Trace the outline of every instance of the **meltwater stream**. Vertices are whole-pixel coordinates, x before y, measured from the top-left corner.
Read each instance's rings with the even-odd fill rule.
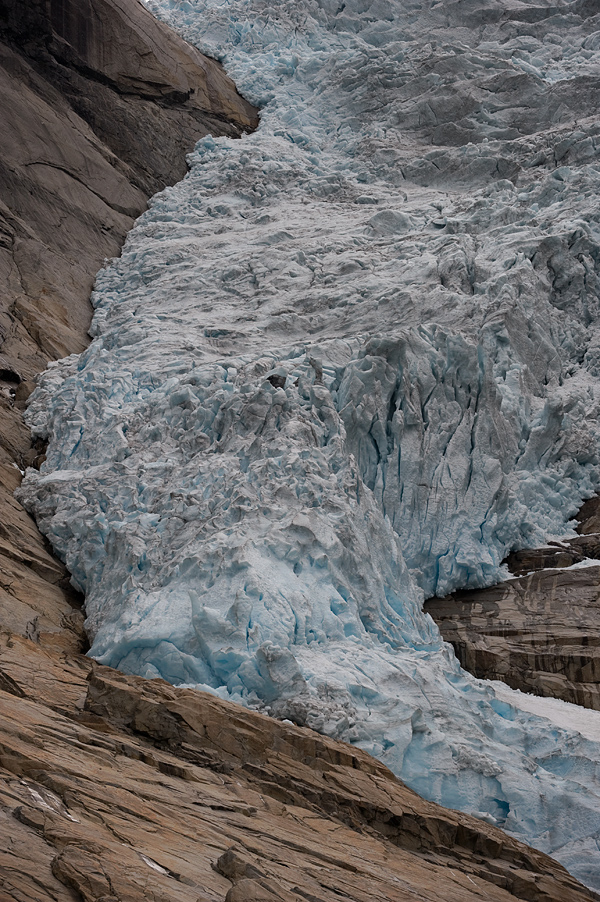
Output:
[[[424,596],[498,581],[505,552],[563,534],[581,502],[600,488],[599,153],[600,18],[585,0],[508,3],[497,0],[278,0],[152,0],[151,8],[202,49],[222,59],[243,93],[263,108],[260,129],[241,140],[205,138],[191,156],[188,178],[157,196],[130,234],[122,256],[97,276],[92,346],[84,353],[48,368],[29,411],[34,433],[51,439],[42,473],[29,470],[20,493],[85,593],[93,657],[120,670],[196,686],[362,746],[428,799],[478,815],[558,858],[581,880],[600,889],[600,744],[519,707],[462,671],[421,607]]]

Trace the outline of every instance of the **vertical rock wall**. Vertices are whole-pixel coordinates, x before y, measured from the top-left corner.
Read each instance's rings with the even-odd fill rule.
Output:
[[[12,497],[24,466],[39,463],[44,448],[32,446],[29,431],[22,422],[22,412],[35,375],[51,360],[85,349],[92,310],[88,299],[95,275],[105,259],[116,256],[133,221],[144,209],[149,196],[185,174],[185,154],[206,133],[236,135],[257,125],[257,111],[240,96],[220,65],[197,52],[151,16],[137,0],[88,0],[84,3],[52,0],[1,0],[0,5],[0,294],[0,593],[0,625],[23,635],[60,631],[65,615],[71,624],[71,604],[77,604],[63,566],[52,557],[32,520]],[[83,640],[76,630],[75,645]]]

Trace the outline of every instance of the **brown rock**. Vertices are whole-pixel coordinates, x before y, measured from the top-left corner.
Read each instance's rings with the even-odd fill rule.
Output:
[[[281,893],[272,891],[262,883],[256,880],[244,879],[232,887],[225,898],[225,902],[293,902],[298,899],[298,896],[288,893]]]
[[[578,902],[595,898],[550,858],[523,845],[483,822],[423,801],[370,756],[354,748],[240,708],[205,694],[119,674],[79,656],[66,656],[18,637],[0,642],[2,670],[20,687],[25,697],[0,691],[0,890],[27,901],[84,899],[88,902],[224,902],[290,902],[294,900],[403,902],[412,899],[452,902],[507,902],[511,899]]]
[[[5,128],[0,136],[0,272],[5,288],[0,319],[0,900],[27,902],[229,902],[405,900],[575,902],[596,898],[554,861],[477,820],[422,801],[369,755],[306,730],[277,722],[203,694],[118,674],[78,654],[85,644],[79,598],[68,587],[66,569],[52,557],[32,522],[12,497],[24,461],[41,460],[43,447],[32,449],[20,414],[35,375],[48,358],[83,349],[90,312],[87,299],[93,275],[103,258],[117,253],[126,230],[150,193],[184,172],[183,153],[207,129],[233,134],[254,124],[254,111],[240,98],[217,64],[205,60],[157,24],[135,0],[0,0],[0,102]]]
[[[445,640],[451,643],[462,666],[478,677],[502,680],[512,687],[536,694],[553,697],[600,710],[600,565],[573,570],[545,570],[502,583],[487,589],[459,592],[441,599],[429,599],[424,608],[436,621]]]
[[[577,531],[583,536],[594,534],[600,534],[600,496],[597,496],[584,502],[577,516],[579,523]]]
[[[600,524],[596,519],[596,514],[589,517],[580,513],[581,525],[578,530],[585,533],[574,538],[566,539],[562,542],[550,542],[548,546],[535,549],[527,549],[510,553],[504,562],[510,571],[516,575],[523,575],[538,570],[569,567],[586,559],[593,559],[600,560],[600,534],[592,530]]]
[[[57,646],[78,651],[85,646],[79,596],[69,587],[67,570],[55,559],[30,518],[12,496],[25,466],[38,466],[44,461],[44,442],[32,443],[21,416],[36,375],[51,360],[86,348],[91,311],[89,296],[94,277],[105,258],[115,257],[135,217],[144,210],[148,195],[185,174],[185,153],[206,133],[237,135],[256,124],[256,111],[241,98],[219,64],[204,57],[155,20],[138,0],[0,0],[0,277],[3,289],[0,301],[0,626],[37,641],[52,638]]]
[[[265,876],[255,865],[254,865],[239,855],[234,848],[230,848],[217,860],[216,867],[218,871],[234,883],[250,879],[255,880]]]
[[[551,545],[545,548],[517,551],[510,554],[505,561],[510,571],[516,575],[524,575],[531,572],[551,568],[565,568],[582,561],[587,555],[579,548],[567,543],[563,546]]]
[[[600,711],[600,567],[591,566],[562,573],[556,568],[566,568],[585,559],[600,560],[600,496],[585,502],[578,514],[578,536],[537,549],[512,552],[505,561],[511,571],[520,577],[483,590],[459,592],[441,599],[433,598],[426,602],[425,609],[437,623],[445,640],[451,643],[462,666],[480,678],[503,680],[513,688],[544,696],[551,696]]]
[[[116,255],[133,220],[145,209],[147,197],[186,174],[185,156],[198,138],[208,133],[236,135],[257,125],[256,110],[241,97],[218,63],[203,56],[155,20],[138,0],[0,0],[0,108],[3,124],[0,141],[0,275],[7,288],[0,309],[0,382],[8,380],[14,386],[30,378],[51,360],[86,347],[91,308],[88,300],[93,278],[105,259]]]

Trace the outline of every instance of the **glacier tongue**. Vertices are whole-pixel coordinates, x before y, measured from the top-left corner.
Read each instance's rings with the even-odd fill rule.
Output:
[[[28,471],[20,495],[85,592],[93,657],[128,672],[194,685],[361,745],[429,799],[477,814],[557,857],[585,882],[600,889],[599,744],[521,709],[462,671],[421,607],[424,596],[497,581],[505,553],[563,532],[583,499],[600,489],[600,336],[598,332],[600,133],[583,81],[594,84],[600,52],[598,17],[585,19],[579,1],[519,5],[512,20],[501,3],[296,0],[155,0],[149,5],[191,40],[223,59],[243,92],[264,107],[259,131],[239,141],[205,138],[189,157],[191,171],[184,181],[156,196],[131,233],[122,256],[98,274],[90,349],[47,369],[28,411],[34,434],[51,439],[42,472]]]

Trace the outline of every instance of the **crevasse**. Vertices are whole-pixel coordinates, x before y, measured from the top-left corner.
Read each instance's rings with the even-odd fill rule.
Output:
[[[478,815],[555,856],[588,884],[600,888],[599,745],[498,698],[493,687],[464,674],[421,607],[424,596],[497,581],[506,552],[564,532],[582,500],[599,489],[598,126],[554,101],[553,87],[594,72],[600,53],[567,1],[548,25],[502,24],[499,4],[307,0],[154,0],[150,7],[201,48],[223,59],[243,93],[263,107],[260,129],[240,140],[205,138],[190,156],[190,174],[156,197],[130,234],[122,256],[97,275],[92,345],[86,352],[49,367],[33,397],[28,416],[35,434],[51,440],[41,473],[29,470],[20,493],[85,594],[93,657],[125,671],[192,685],[359,744],[428,798]],[[556,166],[556,146],[570,141],[572,166]],[[528,102],[506,101],[514,77]]]

